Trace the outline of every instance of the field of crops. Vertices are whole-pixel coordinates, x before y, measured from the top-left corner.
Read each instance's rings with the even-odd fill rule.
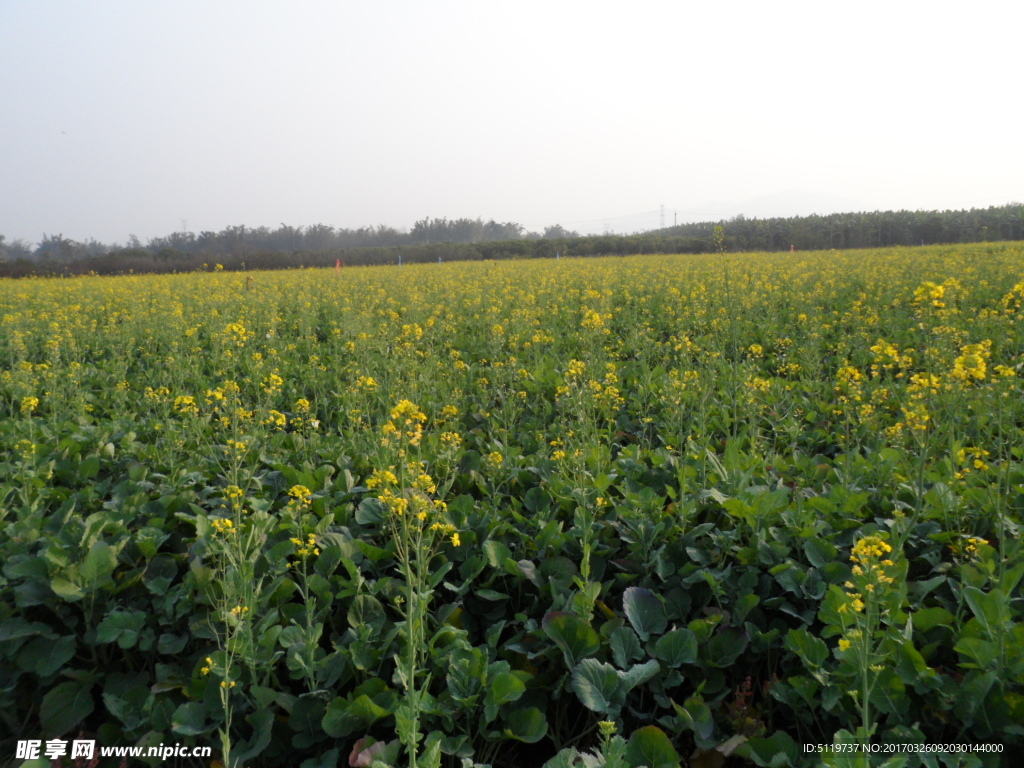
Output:
[[[805,755],[805,744],[970,745],[1013,752],[1024,746],[1024,552],[1018,535],[1024,504],[1024,245],[1014,243],[876,251],[645,257],[0,282],[0,765],[15,757],[15,740],[91,738],[104,745],[205,744],[227,766],[617,766],[850,764],[851,756]],[[874,755],[894,765],[994,765],[1004,755],[986,753]]]

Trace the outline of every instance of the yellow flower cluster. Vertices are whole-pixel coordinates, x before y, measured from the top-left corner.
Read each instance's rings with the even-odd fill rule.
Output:
[[[393,439],[407,439],[409,446],[418,447],[421,443],[423,432],[423,425],[427,418],[425,414],[417,406],[407,399],[403,399],[392,410],[390,414],[391,420],[382,427],[383,438],[382,442],[385,446],[390,445]]]
[[[585,308],[584,317],[581,323],[582,328],[598,332],[610,336],[611,330],[604,325],[607,320],[611,320],[611,314],[602,315],[598,312],[589,308]]]
[[[370,476],[365,482],[366,487],[372,490],[377,488],[386,483],[393,484],[398,484],[398,479],[391,470],[374,470]]]
[[[288,492],[294,503],[301,506],[309,506],[312,502],[312,498],[313,494],[311,490],[305,486],[297,484],[291,487]]]
[[[913,365],[912,353],[916,350],[906,348],[902,353],[897,345],[879,338],[875,345],[869,347],[874,356],[871,368],[872,376],[876,378],[888,372],[894,372],[896,378],[902,378],[904,375],[903,371]]]
[[[1009,314],[1015,313],[1019,311],[1024,303],[1024,282],[1016,284],[1002,299],[1002,303],[1005,311]]]
[[[199,409],[194,397],[186,395],[176,397],[173,406],[178,413],[185,414],[195,415],[199,413]]]
[[[443,432],[440,437],[442,446],[447,450],[456,450],[461,445],[462,439],[461,435],[457,432],[452,432]]]
[[[913,304],[918,307],[931,307],[937,309],[945,309],[949,301],[955,299],[962,286],[956,278],[949,278],[940,285],[930,281],[923,282],[914,292]]]
[[[39,404],[39,398],[32,396],[27,396],[22,399],[20,405],[20,411],[22,415],[30,415],[35,411]]]
[[[311,556],[319,556],[320,552],[314,534],[308,534],[305,541],[299,538],[291,538],[290,540],[297,548],[296,553],[300,558],[305,559]]]
[[[990,456],[990,452],[984,449],[977,447],[965,447],[958,450],[956,457],[957,463],[962,467],[957,473],[957,478],[961,479],[974,470],[982,472],[987,471],[991,466],[984,460]]]
[[[236,530],[232,520],[225,518],[220,518],[212,521],[212,527],[220,534],[232,533]]]
[[[262,423],[279,429],[284,429],[287,425],[287,418],[285,414],[272,409],[268,411],[267,416]]]
[[[267,376],[263,383],[263,391],[267,394],[272,396],[280,393],[284,382],[282,378],[276,371]]]
[[[376,391],[378,384],[376,380],[371,376],[359,376],[355,382],[356,389],[363,392],[372,392]]]
[[[860,539],[854,546],[850,558],[853,563],[852,571],[855,576],[864,578],[864,589],[870,592],[874,591],[876,584],[886,586],[894,583],[894,578],[887,573],[885,569],[894,567],[895,563],[887,556],[892,552],[892,547],[882,538],[876,535],[872,535]],[[853,589],[854,585],[848,581],[845,586],[849,589]]]
[[[965,383],[985,380],[987,373],[987,362],[991,355],[992,340],[986,340],[976,344],[967,344],[960,348],[961,354],[955,359],[951,377]]]

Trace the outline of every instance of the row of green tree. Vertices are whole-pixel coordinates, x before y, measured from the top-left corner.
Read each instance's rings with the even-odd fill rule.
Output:
[[[109,245],[95,240],[77,241],[58,235],[45,235],[35,248],[22,241],[6,242],[0,235],[0,260],[25,259],[71,261],[117,254],[131,258],[145,255],[170,254],[200,255],[208,260],[220,257],[245,257],[257,254],[289,254],[299,252],[320,253],[359,248],[403,247],[441,243],[481,243],[578,237],[579,233],[566,230],[560,225],[548,226],[542,233],[528,232],[518,223],[466,218],[452,219],[427,217],[415,223],[408,233],[385,225],[355,229],[336,228],[323,224],[299,227],[282,224],[278,228],[231,226],[221,231],[179,232],[151,239],[145,243],[132,235],[127,245]]]
[[[850,249],[908,245],[943,244],[989,241],[1024,240],[1024,204],[1015,203],[984,209],[933,211],[891,211],[864,213],[840,213],[799,217],[758,219],[739,216],[727,221],[686,224],[659,230],[661,234],[713,240],[715,225],[724,226],[727,246],[730,250],[749,251],[765,251],[784,250],[794,247],[800,250]]]
[[[764,219],[737,217],[727,221],[691,223],[635,235],[580,236],[554,224],[541,235],[525,232],[519,224],[467,219],[422,219],[407,234],[384,226],[354,230],[338,229],[326,226],[262,228],[230,227],[220,232],[176,233],[143,244],[134,238],[127,246],[108,246],[92,241],[82,243],[48,235],[33,252],[19,241],[8,243],[0,235],[0,276],[188,271],[219,266],[231,270],[334,266],[338,261],[346,265],[382,265],[464,260],[671,253],[699,253],[729,251],[822,250],[1024,239],[1024,204],[1011,205],[958,211],[896,211]]]

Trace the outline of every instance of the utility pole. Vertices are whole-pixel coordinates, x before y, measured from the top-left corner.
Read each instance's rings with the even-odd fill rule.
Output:
[[[665,228],[665,208],[664,204],[660,204],[660,228],[663,229]]]

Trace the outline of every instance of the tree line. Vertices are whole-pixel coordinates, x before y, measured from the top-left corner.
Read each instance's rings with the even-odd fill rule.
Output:
[[[319,224],[306,227],[251,228],[237,225],[218,232],[180,232],[142,242],[132,236],[127,245],[108,246],[93,240],[80,242],[49,234],[33,249],[22,241],[7,242],[0,234],[0,276],[142,273],[222,268],[233,270],[334,266],[338,261],[346,265],[375,265],[465,260],[672,253],[705,253],[719,251],[824,250],[1014,240],[1024,240],[1024,205],[1015,203],[1003,206],[955,211],[893,211],[760,219],[741,216],[726,220],[691,223],[638,234],[581,236],[556,224],[539,233],[527,232],[520,224],[476,219],[422,219],[407,233],[383,225],[350,230]]]

